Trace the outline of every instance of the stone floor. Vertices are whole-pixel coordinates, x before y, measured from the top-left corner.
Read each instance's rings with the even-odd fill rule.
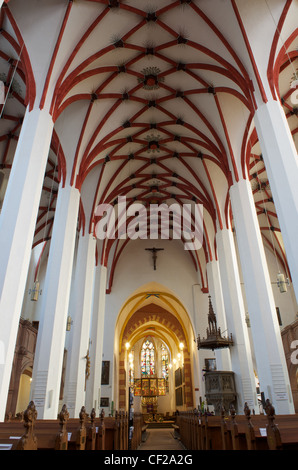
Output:
[[[148,436],[145,442],[141,443],[138,449],[139,450],[184,450],[183,446],[179,440],[174,438],[173,430],[169,428],[151,429],[151,427],[148,431]]]

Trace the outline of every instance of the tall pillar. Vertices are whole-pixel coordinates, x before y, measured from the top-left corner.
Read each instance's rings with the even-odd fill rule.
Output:
[[[218,231],[216,237],[218,252],[219,266],[220,270],[228,333],[233,335],[234,344],[230,349],[232,369],[235,374],[236,389],[238,394],[238,412],[243,414],[244,403],[247,402],[251,408],[254,408],[255,412],[259,414],[256,391],[256,387],[251,350],[245,317],[245,311],[242,294],[236,253],[232,231],[225,228]]]
[[[204,381],[204,377],[203,372],[205,368],[204,357],[195,346],[193,354],[193,368],[195,392],[195,402],[199,403],[200,396],[204,393],[202,391],[204,387],[203,383]],[[193,323],[194,323],[195,339],[200,331],[200,320],[202,313],[202,298],[204,294],[202,292],[200,283],[192,285],[192,289],[194,314]],[[173,369],[171,369],[171,373],[173,374]],[[173,385],[173,386],[175,390],[175,386]],[[175,407],[175,402],[173,406]]]
[[[277,414],[294,413],[294,409],[289,379],[282,342],[271,285],[264,249],[250,184],[247,180],[242,180],[231,187],[230,193],[241,265],[243,276],[255,353],[261,390],[273,403]]]
[[[35,108],[30,112],[26,111],[15,154],[0,218],[0,319],[1,323],[0,336],[0,349],[2,353],[0,359],[0,420],[4,420],[7,397],[18,327],[27,277],[36,222],[53,128],[53,121],[47,110],[40,110]]]
[[[68,186],[59,188],[52,237],[46,275],[42,298],[42,317],[39,327],[33,372],[33,377],[31,390],[32,398],[35,403],[39,418],[56,419],[58,410],[61,379],[69,299],[77,222],[80,194],[76,188]]]
[[[208,283],[212,304],[216,317],[218,326],[220,327],[222,332],[227,331],[227,326],[225,314],[225,310],[222,292],[222,288],[220,276],[219,265],[218,260],[214,260],[207,263],[207,269]],[[215,351],[217,369],[224,371],[231,371],[232,369],[230,351],[229,349],[221,349]]]
[[[102,359],[103,347],[104,325],[106,291],[107,277],[107,268],[103,265],[98,264],[96,268],[95,272],[93,310],[92,319],[91,335],[90,358],[91,363],[90,376],[87,383],[86,398],[86,406],[90,409],[94,408],[98,411],[100,408],[100,397],[101,381]]]
[[[64,401],[67,405],[70,416],[77,418],[81,409],[85,404],[86,376],[86,369],[87,353],[89,348],[90,332],[90,325],[92,301],[93,286],[95,262],[95,251],[96,241],[92,234],[88,234],[84,236],[80,235],[78,246],[77,260],[75,269],[74,288],[74,292],[72,302],[73,310],[73,324],[71,331],[70,345],[67,356],[67,362]],[[92,407],[87,410],[91,411]]]
[[[265,104],[260,105],[255,114],[254,119],[272,194],[277,213],[290,270],[297,300],[298,298],[298,246],[297,242],[298,224],[298,163],[297,152],[286,117],[284,112],[280,103],[271,99]]]

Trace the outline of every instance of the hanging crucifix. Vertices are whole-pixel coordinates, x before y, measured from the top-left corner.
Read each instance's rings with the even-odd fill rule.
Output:
[[[152,252],[152,256],[153,260],[154,270],[156,270],[156,266],[157,254],[158,251],[162,251],[165,249],[161,248],[157,248],[153,247],[154,248],[147,248],[144,250],[150,251]]]

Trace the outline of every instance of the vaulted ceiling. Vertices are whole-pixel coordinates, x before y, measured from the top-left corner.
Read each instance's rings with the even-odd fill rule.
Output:
[[[233,220],[229,198],[229,186],[241,176],[249,174],[264,242],[275,254],[287,271],[287,263],[274,204],[253,121],[257,101],[263,99],[266,92],[262,85],[241,17],[241,11],[246,8],[250,35],[262,42],[271,91],[281,100],[293,135],[297,134],[297,111],[292,104],[290,82],[297,65],[297,28],[293,30],[293,13],[297,12],[297,1],[262,1],[259,10],[255,1],[244,7],[245,2],[230,0],[160,0],[152,4],[146,0],[125,0],[29,1],[25,11],[19,0],[11,0],[1,11],[0,61],[1,79],[5,82],[8,98],[1,110],[0,135],[0,165],[7,181],[26,105],[49,109],[55,122],[54,131],[35,234],[34,245],[50,240],[59,182],[76,185],[82,194],[78,229],[93,232],[95,225],[94,210],[99,203],[114,204],[119,196],[126,196],[128,205],[136,201],[148,207],[153,203],[204,204],[204,237],[202,249],[190,254],[197,270],[201,273],[202,285],[207,287],[205,268],[207,260],[216,258],[215,234],[218,227],[228,226]],[[45,48],[41,33],[50,30],[46,73],[42,81],[37,80],[38,65],[33,53],[38,33],[41,38],[41,49]],[[113,270],[129,240],[116,240],[106,244],[100,256]],[[30,14],[35,21],[28,27]]]

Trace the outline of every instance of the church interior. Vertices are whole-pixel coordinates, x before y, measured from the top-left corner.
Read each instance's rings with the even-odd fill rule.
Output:
[[[55,420],[65,405],[69,419],[80,419],[82,408],[111,420],[123,413],[140,418],[145,425],[165,426],[190,412],[210,414],[214,419],[232,408],[240,418],[248,407],[252,416],[263,416],[269,401],[277,416],[298,418],[298,168],[297,157],[298,135],[298,0],[25,0],[0,0],[0,448],[2,424],[21,418],[32,403],[38,420]]]

